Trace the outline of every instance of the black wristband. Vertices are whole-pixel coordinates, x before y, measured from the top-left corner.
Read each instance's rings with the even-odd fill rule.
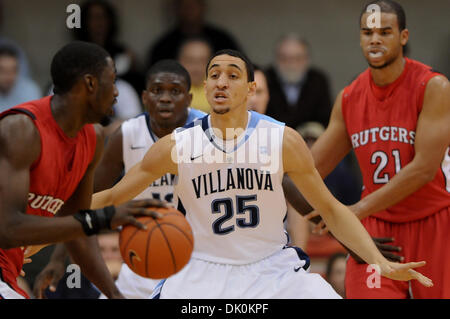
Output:
[[[87,236],[96,235],[102,230],[107,229],[111,229],[111,221],[115,213],[115,206],[109,206],[102,209],[94,210],[82,210],[74,215],[74,218],[80,222],[82,226],[83,230]]]

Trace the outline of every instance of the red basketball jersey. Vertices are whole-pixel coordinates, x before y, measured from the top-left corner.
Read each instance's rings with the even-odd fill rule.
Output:
[[[85,125],[74,138],[67,137],[53,117],[50,105],[51,96],[19,105],[0,114],[0,119],[8,115],[20,113],[28,115],[33,121],[40,134],[41,144],[41,152],[39,157],[30,169],[30,184],[28,198],[27,214],[49,217],[53,217],[74,192],[85,173],[94,156],[96,148],[96,134],[93,125]],[[0,249],[0,267],[7,282],[14,281],[19,274],[23,264],[23,252],[21,248],[5,250]]]
[[[364,197],[386,184],[399,170],[413,160],[415,153],[414,146],[417,122],[423,103],[426,85],[431,78],[439,74],[432,71],[430,67],[416,61],[405,58],[406,62],[403,73],[395,82],[383,87],[377,87],[373,81],[369,68],[364,72],[350,85],[344,89],[342,101],[342,111],[348,134],[357,157],[363,178],[364,189],[362,195]],[[372,216],[391,222],[407,222],[423,218],[450,206],[450,156],[448,148],[443,162],[434,179],[400,202],[384,211],[375,214]]]

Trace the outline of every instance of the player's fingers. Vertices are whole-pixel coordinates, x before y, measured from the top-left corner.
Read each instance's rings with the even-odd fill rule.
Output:
[[[390,243],[394,241],[395,239],[392,237],[385,237],[381,238],[373,237],[372,238],[375,242],[376,243],[384,244],[385,243]]]
[[[48,276],[38,276],[38,277],[35,282],[33,292],[37,299],[42,299],[45,297],[44,294],[45,289],[48,287],[51,278]]]
[[[433,281],[429,278],[418,272],[412,269],[411,269],[407,272],[409,272],[412,278],[413,279],[417,280],[423,285],[426,287],[432,287],[433,285]]]
[[[141,223],[136,219],[134,217],[129,217],[131,218],[127,219],[129,225],[130,224],[137,228],[142,230],[146,230],[147,228],[147,226]]]
[[[389,251],[400,252],[402,250],[400,246],[396,246],[381,244],[376,244],[377,247],[381,250],[385,251]]]
[[[23,277],[25,277],[26,274],[23,269],[20,271],[20,276]]]
[[[24,264],[28,264],[32,262],[32,259],[30,258],[24,258],[23,263]]]
[[[304,216],[307,220],[310,220],[315,217],[320,216],[320,215],[318,211],[313,211],[308,214]]]
[[[132,201],[132,207],[168,207],[166,202],[160,200],[154,199],[145,199],[141,200],[138,200]]]
[[[55,292],[57,288],[59,280],[61,279],[55,276],[54,275],[51,279],[51,281],[48,287],[51,292]]]
[[[316,225],[315,226],[313,230],[313,233],[316,234],[320,234],[323,228],[326,227],[324,222],[323,220],[321,221]]]
[[[397,269],[405,269],[410,268],[410,269],[422,267],[427,264],[426,263],[425,261],[424,261],[420,261],[422,262],[411,262],[403,264],[399,264],[397,265]]]
[[[135,216],[146,216],[156,218],[163,218],[163,214],[153,210],[145,208],[133,208],[135,209],[130,209],[130,212]]]
[[[395,262],[400,262],[404,261],[404,257],[402,256],[396,255],[390,252],[381,250],[380,251],[384,257],[390,261]]]

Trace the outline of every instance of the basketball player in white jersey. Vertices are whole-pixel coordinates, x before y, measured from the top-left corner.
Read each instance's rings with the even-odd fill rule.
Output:
[[[146,88],[142,94],[142,102],[145,108],[146,112],[123,123],[108,140],[103,157],[95,174],[95,190],[100,191],[113,186],[120,178],[122,174],[141,161],[150,147],[158,140],[175,129],[207,114],[203,112],[189,107],[192,97],[190,93],[190,76],[183,66],[174,60],[163,60],[158,62],[149,69],[146,79]],[[116,284],[124,297],[131,299],[149,298],[155,286],[161,280],[152,280],[136,274],[123,262]],[[135,198],[152,198],[171,203],[173,202],[173,191],[174,175],[166,173],[156,180]]]
[[[247,98],[255,92],[252,67],[248,59],[240,53],[232,50],[225,50],[215,53],[208,64],[205,85],[207,98],[212,108],[211,114],[161,139],[151,147],[141,162],[137,164],[111,189],[95,194],[92,203],[93,207],[120,203],[138,195],[151,183],[167,172],[178,176],[175,191],[179,208],[183,207],[194,234],[195,243],[191,260],[180,272],[161,282],[153,293],[154,297],[173,298],[341,298],[320,275],[308,273],[308,257],[300,251],[285,246],[287,238],[283,228],[283,219],[286,209],[281,183],[284,173],[288,174],[313,207],[322,213],[322,217],[336,237],[370,264],[378,265],[382,275],[398,280],[409,280],[416,279],[425,286],[432,286],[431,280],[412,269],[423,266],[426,262],[416,262],[401,264],[390,262],[382,256],[365,230],[353,213],[335,199],[329,192],[315,168],[307,146],[297,132],[266,116],[247,111]]]

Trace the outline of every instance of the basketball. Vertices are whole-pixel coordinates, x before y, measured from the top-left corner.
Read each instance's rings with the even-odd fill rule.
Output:
[[[143,277],[155,279],[164,279],[180,271],[189,261],[193,248],[194,241],[191,227],[185,218],[183,214],[174,208],[159,208],[154,207],[148,208],[162,214],[163,218],[159,219],[155,219],[151,217],[141,217],[137,218],[141,223],[147,226],[147,230],[142,230],[130,225],[124,226],[119,237],[120,252],[125,263],[137,274]]]

